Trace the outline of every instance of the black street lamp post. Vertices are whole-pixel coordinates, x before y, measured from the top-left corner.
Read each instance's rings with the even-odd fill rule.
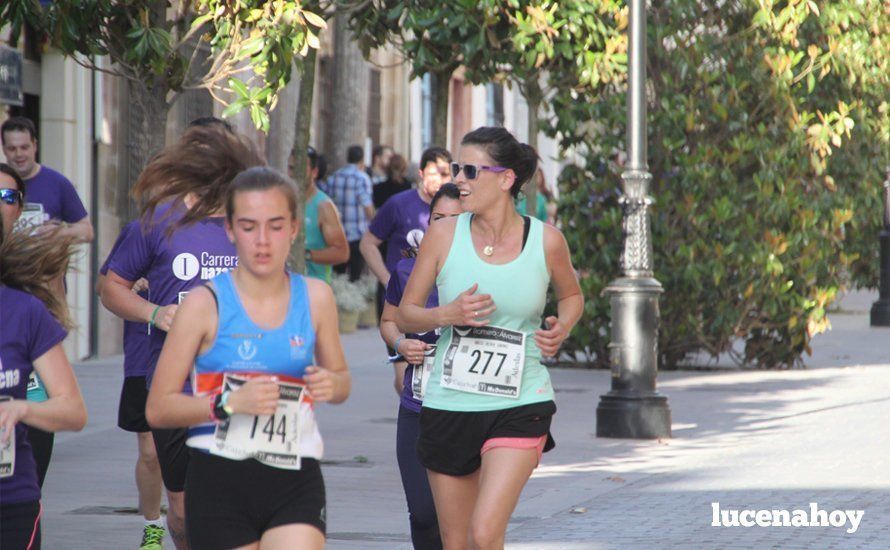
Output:
[[[611,282],[606,289],[611,304],[611,341],[609,345],[612,374],[611,391],[601,396],[597,411],[597,437],[647,439],[671,436],[670,410],[666,398],[656,392],[659,310],[658,299],[663,289],[652,273],[652,246],[648,208],[654,202],[648,194],[651,175],[648,171],[647,155],[646,60],[646,0],[630,0],[629,49],[628,125],[627,138],[628,161],[622,176],[624,192],[622,197],[624,246],[621,258],[622,276]]]
[[[880,243],[880,275],[879,300],[872,305],[871,312],[871,326],[878,326],[883,327],[890,326],[890,167],[888,167],[883,187],[884,191],[884,226],[879,235]]]

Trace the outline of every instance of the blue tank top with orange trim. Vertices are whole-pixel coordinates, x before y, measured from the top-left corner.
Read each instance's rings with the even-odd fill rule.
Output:
[[[290,274],[290,295],[288,312],[283,323],[275,329],[263,329],[252,321],[243,306],[230,272],[218,274],[212,281],[218,304],[218,325],[216,337],[211,347],[196,358],[192,376],[192,385],[195,395],[209,395],[220,390],[225,374],[232,374],[244,376],[275,375],[282,381],[302,384],[306,367],[313,364],[316,337],[312,323],[307,285],[302,275]],[[321,459],[323,451],[322,440],[315,421],[312,400],[308,393],[304,395],[300,411],[300,454],[305,457]],[[212,444],[216,425],[211,422],[189,427],[187,445],[207,451]]]

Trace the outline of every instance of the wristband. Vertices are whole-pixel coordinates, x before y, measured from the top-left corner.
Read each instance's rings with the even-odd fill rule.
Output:
[[[399,354],[398,348],[400,343],[405,337],[405,335],[397,337],[397,338],[394,345],[394,349],[396,353],[396,355],[400,355]]]
[[[152,326],[156,326],[155,321],[156,316],[159,311],[161,308],[160,304],[159,306],[158,304],[153,311],[152,315],[151,316],[149,324]]]
[[[216,401],[218,394],[211,394],[209,397],[209,417],[210,421],[215,422],[220,422],[216,415]]]
[[[152,326],[156,326],[155,323],[155,319],[158,312],[161,307],[160,305],[157,305],[153,311],[148,324],[147,334],[151,335],[151,330]]]

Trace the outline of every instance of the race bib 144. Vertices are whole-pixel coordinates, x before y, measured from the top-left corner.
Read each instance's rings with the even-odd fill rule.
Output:
[[[215,444],[211,447],[210,452],[217,455],[238,460],[252,458],[270,466],[284,469],[299,470],[301,466],[301,459],[299,451],[300,431],[300,408],[303,396],[304,386],[290,383],[279,383],[279,400],[275,414],[258,416],[242,414],[234,414],[225,422],[218,425],[215,432]],[[224,379],[222,391],[238,389],[247,379],[226,374]]]

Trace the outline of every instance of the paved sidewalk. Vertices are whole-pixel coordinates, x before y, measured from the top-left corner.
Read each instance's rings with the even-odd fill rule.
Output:
[[[673,415],[673,439],[658,441],[607,440],[595,438],[595,411],[600,395],[609,388],[609,372],[553,369],[559,411],[552,426],[558,447],[547,455],[526,488],[508,530],[508,549],[670,548],[675,547],[732,548],[887,548],[890,544],[890,440],[885,419],[890,418],[890,329],[870,329],[866,312],[873,297],[858,294],[844,300],[844,311],[831,316],[833,331],[816,339],[807,370],[767,371],[670,372],[659,375],[660,391],[668,396]],[[342,406],[319,406],[318,417],[326,443],[325,474],[328,492],[329,549],[410,549],[406,511],[395,459],[395,425],[397,406],[390,367],[381,364],[385,352],[374,330],[364,330],[343,338],[354,380],[352,397]],[[136,548],[142,520],[133,511],[136,501],[132,472],[136,439],[116,428],[116,409],[121,378],[120,358],[79,364],[76,369],[88,403],[90,423],[81,434],[59,434],[45,489],[44,548],[80,548],[111,549]],[[858,532],[849,535],[840,527],[711,527],[713,501],[725,509],[807,509],[815,501],[822,510],[865,509]]]

